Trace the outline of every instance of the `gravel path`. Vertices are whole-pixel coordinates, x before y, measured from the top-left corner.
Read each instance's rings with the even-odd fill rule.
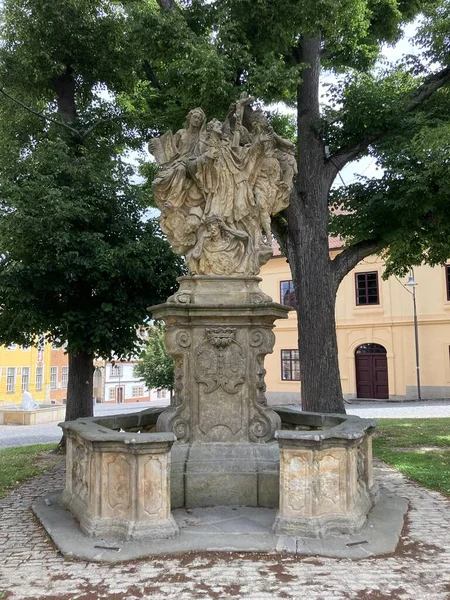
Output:
[[[450,500],[435,492],[428,491],[408,481],[399,473],[384,466],[375,470],[379,483],[390,491],[409,499],[410,507],[403,533],[395,553],[378,557],[358,560],[324,558],[317,556],[274,555],[233,553],[208,553],[158,557],[114,565],[66,561],[56,550],[31,512],[30,505],[34,498],[63,486],[64,463],[39,478],[29,481],[0,501],[0,592],[9,600],[302,600],[450,600]]]

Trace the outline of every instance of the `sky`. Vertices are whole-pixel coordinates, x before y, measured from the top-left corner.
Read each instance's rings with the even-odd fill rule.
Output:
[[[336,185],[347,185],[356,181],[358,175],[363,175],[366,177],[381,177],[382,171],[378,169],[373,158],[369,157],[365,157],[357,161],[354,161],[346,165],[341,172]],[[412,45],[411,40],[417,29],[419,21],[417,20],[406,26],[404,31],[404,35],[395,46],[391,46],[385,45],[383,49],[383,58],[392,63],[396,62],[406,54],[415,55],[419,53],[419,48]]]

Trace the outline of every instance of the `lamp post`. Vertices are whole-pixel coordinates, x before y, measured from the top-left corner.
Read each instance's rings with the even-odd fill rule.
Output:
[[[420,370],[419,353],[418,325],[417,315],[416,298],[416,288],[418,284],[415,282],[414,275],[414,271],[412,268],[407,282],[405,286],[409,287],[413,290],[411,292],[413,299],[414,330],[415,342],[416,366],[417,388],[418,392],[418,400],[421,400]]]

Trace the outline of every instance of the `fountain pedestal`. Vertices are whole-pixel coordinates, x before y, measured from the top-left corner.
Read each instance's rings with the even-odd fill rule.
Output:
[[[273,327],[276,319],[286,318],[290,308],[274,302],[258,288],[259,278],[248,276],[194,276],[180,278],[180,290],[165,303],[151,308],[153,317],[164,320],[166,327],[166,348],[175,361],[175,388],[171,406],[160,415],[157,424],[157,432],[174,432],[178,440],[172,451],[172,507],[187,507],[219,505],[277,506],[279,447],[274,440],[275,431],[281,427],[280,417],[266,404],[264,376],[264,357],[273,351],[274,340]]]

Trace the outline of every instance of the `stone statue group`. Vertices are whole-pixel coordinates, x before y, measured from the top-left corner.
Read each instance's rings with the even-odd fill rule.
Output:
[[[149,148],[161,168],[153,183],[154,200],[161,211],[161,226],[176,253],[184,255],[190,275],[255,275],[272,254],[271,216],[288,206],[294,176],[297,170],[293,144],[274,133],[261,109],[251,109],[252,98],[245,95],[231,105],[224,123],[214,119],[206,123],[206,116],[201,108],[192,109],[187,116],[185,126],[174,134],[170,131],[150,141]]]

